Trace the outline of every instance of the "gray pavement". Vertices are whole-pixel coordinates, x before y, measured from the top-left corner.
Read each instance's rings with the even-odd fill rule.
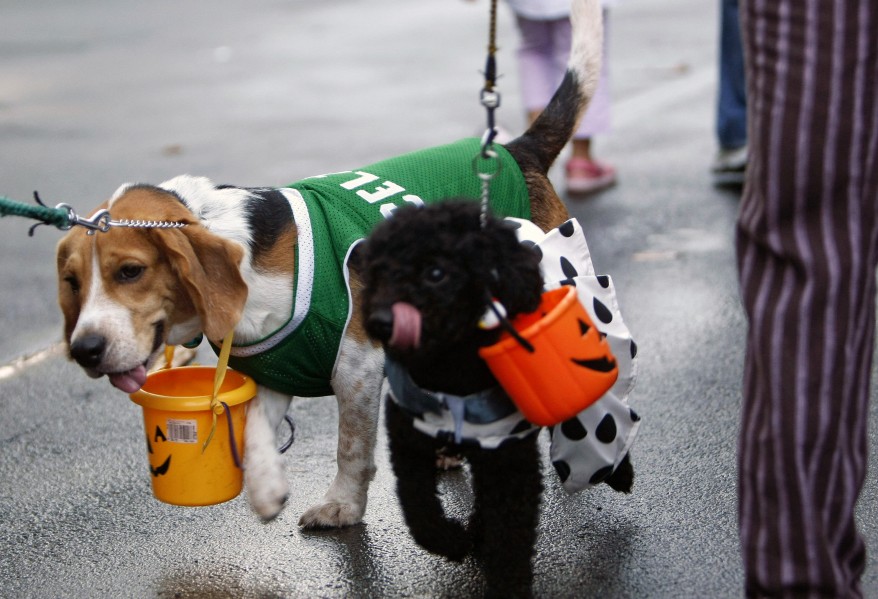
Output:
[[[482,132],[483,115],[477,100],[485,45],[487,3],[452,0],[307,2],[303,0],[120,3],[108,0],[0,2],[0,194],[27,201],[35,188],[49,204],[65,201],[86,212],[126,181],[160,181],[186,171],[241,185],[281,184]],[[634,494],[622,497],[603,488],[569,497],[547,476],[536,562],[535,592],[541,597],[723,598],[741,596],[742,577],[736,534],[735,453],[744,321],[737,297],[733,244],[737,196],[711,187],[707,170],[714,147],[712,129],[715,77],[716,7],[703,0],[626,0],[612,10],[611,55],[616,130],[596,144],[599,154],[619,166],[620,184],[597,198],[569,204],[585,228],[598,271],[613,274],[626,320],[640,347],[640,378],[631,403],[644,419],[633,457],[638,476]],[[44,226],[28,239],[28,220],[0,219],[0,326],[0,597],[471,597],[481,589],[474,564],[453,565],[420,550],[409,538],[396,503],[382,434],[376,475],[364,524],[339,531],[304,533],[295,526],[300,513],[321,496],[334,471],[335,405],[331,399],[296,400],[291,410],[298,426],[297,441],[286,457],[293,496],[279,519],[263,525],[250,511],[243,496],[215,507],[181,509],[151,498],[139,408],[106,383],[89,379],[56,351],[62,321],[56,306],[53,249],[61,233]],[[514,132],[523,124],[514,61],[515,29],[504,6],[500,18],[501,124]],[[870,474],[859,512],[871,556],[877,548],[875,477]],[[464,473],[450,473],[443,482],[446,502],[461,514],[469,507]],[[871,558],[864,583],[867,596],[878,597],[878,569]]]

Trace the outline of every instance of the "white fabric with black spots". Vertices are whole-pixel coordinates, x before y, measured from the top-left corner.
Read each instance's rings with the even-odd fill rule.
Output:
[[[613,472],[631,448],[640,424],[640,418],[628,405],[628,397],[635,383],[637,348],[620,313],[612,280],[608,275],[596,275],[583,231],[579,222],[574,218],[546,234],[531,222],[518,219],[506,219],[518,224],[518,239],[541,253],[541,267],[547,291],[562,285],[575,285],[580,301],[599,331],[605,335],[618,364],[619,376],[614,386],[596,402],[573,418],[550,428],[552,439],[550,453],[552,462],[567,492],[573,493],[600,483]]]

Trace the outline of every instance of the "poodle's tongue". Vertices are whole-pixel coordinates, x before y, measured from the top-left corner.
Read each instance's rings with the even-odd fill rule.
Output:
[[[393,321],[393,329],[389,344],[400,349],[404,349],[418,348],[420,344],[421,328],[421,315],[417,308],[405,302],[398,302],[392,305]]]
[[[114,386],[127,393],[133,393],[137,391],[142,387],[146,380],[147,375],[145,366],[141,365],[129,371],[122,373],[117,373],[108,375],[110,381]]]

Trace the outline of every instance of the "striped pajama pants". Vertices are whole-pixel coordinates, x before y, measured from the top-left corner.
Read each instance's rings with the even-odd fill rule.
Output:
[[[878,254],[878,3],[873,0],[740,0],[748,92],[750,161],[737,229],[738,263],[742,297],[749,322],[739,452],[739,526],[748,597],[861,597],[859,579],[865,566],[865,548],[854,521],[854,510],[866,473],[868,404],[875,323],[875,274]]]

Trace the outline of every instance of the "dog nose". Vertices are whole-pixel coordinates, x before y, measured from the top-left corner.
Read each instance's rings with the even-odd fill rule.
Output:
[[[392,335],[393,331],[393,314],[391,310],[387,308],[378,309],[371,313],[366,322],[366,330],[370,337],[383,343],[388,342]]]
[[[106,341],[105,337],[95,334],[88,334],[81,337],[71,344],[70,351],[71,355],[81,367],[93,368],[99,365],[102,359],[106,346]]]

